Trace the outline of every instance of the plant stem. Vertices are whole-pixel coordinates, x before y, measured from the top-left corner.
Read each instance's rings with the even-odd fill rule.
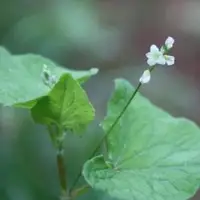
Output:
[[[68,198],[67,189],[67,184],[66,175],[64,159],[64,153],[63,140],[64,142],[63,131],[59,127],[51,125],[50,125],[47,127],[50,135],[51,140],[57,152],[57,157],[56,155],[57,163],[58,174],[61,190],[61,199],[66,199]]]
[[[57,165],[59,178],[60,182],[61,190],[61,194],[62,196],[66,196],[67,194],[67,186],[66,175],[64,162],[64,158],[63,153],[62,151],[58,151],[57,156]]]
[[[139,82],[136,88],[132,94],[128,101],[120,113],[117,117],[114,122],[106,133],[103,137],[99,142],[97,146],[92,153],[88,159],[89,159],[95,155],[100,147],[105,140],[105,146],[107,151],[107,143],[106,139],[112,131],[113,129],[119,121],[122,116],[125,112],[133,99],[139,90],[141,88],[142,84],[143,83]],[[73,189],[76,185],[78,181],[81,176],[81,169],[75,180],[73,186],[72,184],[72,188],[69,190],[72,191]],[[149,71],[152,72],[156,65],[149,67]]]
[[[133,93],[124,107],[120,113],[117,117],[114,122],[104,136],[100,141],[98,145],[94,151],[91,157],[95,155],[97,152],[102,143],[109,135],[112,131],[113,129],[119,121],[122,116],[125,112],[133,99],[139,90],[142,85],[139,81],[139,83],[137,87]]]

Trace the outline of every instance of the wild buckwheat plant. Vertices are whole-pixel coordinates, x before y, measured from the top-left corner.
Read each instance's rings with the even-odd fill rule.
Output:
[[[1,84],[0,93],[0,103],[5,106],[11,106],[29,110],[34,122],[43,125],[47,128],[50,137],[57,154],[57,171],[60,188],[60,193],[58,197],[63,200],[72,199],[78,199],[83,194],[92,189],[102,191],[112,198],[122,200],[186,200],[194,195],[198,189],[200,184],[200,129],[196,124],[184,118],[175,118],[166,112],[154,105],[147,99],[138,93],[143,84],[149,83],[153,72],[159,65],[170,66],[175,63],[175,58],[169,54],[174,44],[174,38],[168,37],[165,42],[160,48],[155,45],[151,45],[150,50],[146,55],[148,67],[144,71],[139,79],[138,84],[135,88],[127,81],[123,79],[119,79],[115,80],[115,88],[107,108],[107,114],[104,119],[100,124],[103,134],[102,138],[86,160],[75,180],[73,184],[69,185],[66,170],[68,169],[65,164],[64,140],[68,138],[66,133],[76,134],[78,138],[87,127],[89,123],[93,121],[95,116],[95,111],[87,96],[82,86],[90,77],[98,72],[97,68],[86,71],[75,71],[62,68],[56,65],[49,60],[40,56],[30,54],[14,56],[3,48],[0,49],[1,60],[0,61],[0,80]],[[79,181],[82,176],[86,182],[81,186]],[[101,145],[105,146],[105,153],[101,152]]]

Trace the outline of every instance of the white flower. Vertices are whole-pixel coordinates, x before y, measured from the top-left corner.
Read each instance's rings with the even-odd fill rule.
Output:
[[[166,55],[168,52],[173,46],[175,41],[172,37],[168,37],[165,42],[165,45],[162,46],[160,50],[159,49],[155,44],[151,45],[150,50],[151,51],[146,54],[147,59],[148,57],[147,64],[150,66],[155,66],[156,64],[165,65],[165,64],[169,66],[173,65],[175,62],[175,58],[174,56]]]
[[[174,65],[175,61],[175,57],[174,56],[166,55],[165,56],[166,64],[169,66]]]
[[[167,49],[171,49],[172,48],[175,41],[174,38],[170,37],[168,37],[165,42],[165,45]]]
[[[144,84],[149,82],[151,78],[151,75],[149,70],[145,70],[139,80],[140,82],[140,83]]]
[[[149,66],[153,66],[157,64],[164,65],[165,65],[166,61],[165,63],[165,58],[163,54],[155,44],[153,44],[152,46],[151,44],[150,51],[150,52],[146,54],[147,59],[148,57],[147,63]]]
[[[166,61],[164,56],[163,54],[156,45],[151,45],[150,50],[151,51],[147,53],[146,56],[148,58],[147,63],[149,66],[153,66],[157,64],[164,65],[165,65]]]

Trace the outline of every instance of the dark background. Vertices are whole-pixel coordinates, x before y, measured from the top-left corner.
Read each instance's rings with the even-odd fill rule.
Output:
[[[0,44],[4,46],[14,54],[35,53],[43,55],[68,68],[85,69],[96,67],[100,69],[100,73],[89,81],[85,86],[96,111],[96,121],[82,139],[69,135],[66,140],[66,160],[69,184],[71,184],[79,168],[83,163],[101,136],[101,132],[96,124],[102,119],[106,110],[106,103],[113,88],[113,79],[120,77],[126,78],[135,84],[146,66],[145,53],[149,50],[149,46],[153,43],[162,45],[167,36],[175,37],[176,43],[172,53],[176,58],[176,64],[172,67],[160,67],[155,70],[150,84],[146,85],[141,92],[155,103],[175,116],[184,116],[200,124],[200,77],[200,0],[195,0],[120,0],[34,0],[0,0]],[[51,145],[47,132],[44,128],[33,123],[27,111],[0,107],[0,200],[53,200],[58,199],[59,189],[54,149]],[[98,192],[92,192],[80,199],[111,200],[107,196]],[[200,198],[196,196],[196,200]]]

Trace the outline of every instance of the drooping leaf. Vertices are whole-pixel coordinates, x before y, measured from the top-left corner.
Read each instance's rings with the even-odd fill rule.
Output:
[[[4,48],[0,47],[0,103],[4,105],[9,106],[15,105],[19,107],[31,108],[35,103],[35,99],[36,99],[47,94],[51,90],[43,82],[41,76],[42,71],[44,65],[48,66],[52,73],[56,75],[58,79],[63,73],[70,73],[77,80],[82,83],[90,76],[97,73],[97,69],[93,69],[86,71],[78,71],[65,69],[58,66],[48,59],[36,55],[30,54],[17,56],[13,56],[7,51]]]
[[[108,156],[110,165],[107,165],[103,156],[97,156],[86,162],[83,170],[83,174],[87,182],[94,188],[105,191],[115,198],[127,200],[180,200],[185,200],[194,195],[199,186],[200,182],[200,131],[199,127],[189,120],[182,118],[175,118],[171,116],[151,103],[141,95],[137,94],[135,99],[131,103],[124,115],[108,137]],[[116,81],[116,88],[108,107],[108,112],[106,117],[102,124],[103,128],[106,132],[119,114],[130,97],[133,91],[133,87],[127,82],[121,79]]]
[[[52,74],[54,74],[58,77],[59,77],[64,73],[68,73],[70,74],[77,80],[81,83],[83,83],[91,76],[97,74],[98,70],[97,68],[93,68],[89,70],[71,70],[57,65],[49,59],[43,57],[39,55],[31,54],[24,54],[26,55],[21,55],[13,56],[15,61],[19,62],[22,66],[28,66],[29,70],[29,73],[40,75],[41,75],[41,71],[44,64],[51,70]],[[40,79],[40,76],[39,77]]]
[[[63,129],[71,130],[74,132],[79,132],[90,122],[94,119],[94,110],[88,99],[88,98],[85,92],[81,87],[79,83],[69,74],[63,74],[60,79],[55,85],[48,95],[43,97],[37,101],[36,105],[31,109],[32,115],[35,122],[47,125],[55,124]]]

